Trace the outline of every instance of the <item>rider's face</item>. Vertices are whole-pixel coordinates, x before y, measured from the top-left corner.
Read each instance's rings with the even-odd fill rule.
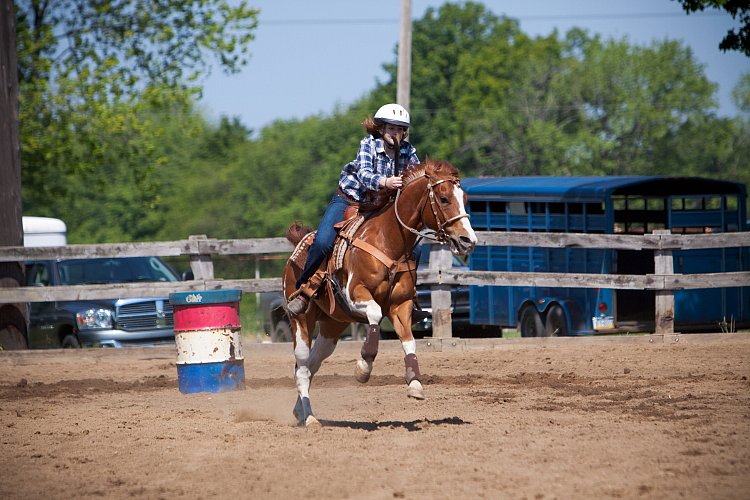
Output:
[[[395,147],[394,145],[404,139],[406,135],[408,128],[402,126],[386,123],[383,130],[383,135],[387,145],[390,147]]]
[[[384,133],[394,137],[397,135],[403,136],[408,129],[405,127],[397,125],[387,123],[385,124]]]

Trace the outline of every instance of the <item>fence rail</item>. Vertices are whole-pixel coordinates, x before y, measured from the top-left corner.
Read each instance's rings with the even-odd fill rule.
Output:
[[[680,235],[664,231],[645,235],[503,232],[478,232],[479,245],[563,248],[603,248],[654,251],[655,273],[643,275],[619,275],[522,272],[459,271],[452,269],[448,249],[438,247],[428,270],[417,272],[418,283],[432,285],[433,335],[437,337],[452,337],[450,310],[450,285],[470,285],[545,286],[656,290],[656,333],[673,333],[674,290],[685,288],[708,288],[750,286],[750,272],[695,274],[673,274],[672,250],[738,247],[750,247],[750,232]],[[57,247],[0,247],[0,262],[22,262],[27,260],[146,256],[172,257],[188,256],[195,280],[172,283],[132,283],[122,284],[0,288],[0,303],[15,303],[110,298],[131,298],[149,296],[165,296],[172,292],[230,289],[240,289],[246,293],[281,291],[281,278],[218,279],[214,277],[212,256],[287,254],[294,249],[285,238],[239,239],[211,239],[198,234],[182,241],[75,245]]]

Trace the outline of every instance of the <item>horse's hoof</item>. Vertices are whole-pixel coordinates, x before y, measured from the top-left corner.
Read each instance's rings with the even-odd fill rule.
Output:
[[[322,427],[321,423],[312,415],[309,415],[306,420],[304,424],[306,428],[318,428]]]
[[[320,425],[313,415],[310,403],[309,398],[302,398],[298,396],[296,403],[293,409],[293,414],[296,419],[299,426],[311,426],[310,419],[319,426]]]
[[[413,380],[409,385],[407,391],[407,395],[408,397],[420,400],[424,400],[425,398],[424,392],[423,388],[421,384],[418,380]]]
[[[362,383],[366,383],[369,381],[371,373],[371,367],[365,361],[360,359],[357,362],[355,366],[355,377],[358,382]]]

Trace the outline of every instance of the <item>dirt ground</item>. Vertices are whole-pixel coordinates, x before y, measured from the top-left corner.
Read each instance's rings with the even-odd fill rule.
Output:
[[[174,347],[0,353],[0,499],[66,498],[173,498],[454,499],[459,498],[590,499],[750,499],[750,334],[705,335],[568,339],[421,340],[418,351],[427,400],[407,399],[402,354],[396,341],[383,342],[370,383],[360,386],[352,376],[360,342],[343,342],[313,380],[312,407],[323,425],[318,429],[296,428],[291,411],[296,396],[291,345],[244,343],[246,389],[219,394],[178,392]]]

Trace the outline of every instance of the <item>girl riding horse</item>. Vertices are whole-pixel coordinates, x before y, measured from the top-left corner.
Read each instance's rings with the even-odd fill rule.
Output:
[[[378,109],[373,118],[369,117],[362,123],[369,135],[361,140],[356,158],[344,166],[341,173],[337,192],[333,196],[324,214],[307,257],[303,271],[295,283],[296,292],[291,295],[287,304],[287,311],[290,316],[301,314],[306,310],[311,299],[321,284],[320,276],[315,274],[331,251],[336,237],[334,226],[344,219],[344,213],[347,207],[361,203],[368,192],[397,189],[403,184],[400,176],[402,167],[419,162],[415,148],[406,140],[410,123],[410,114],[399,104],[386,104]]]
[[[299,314],[290,316],[294,340],[295,374],[298,396],[294,411],[300,425],[320,425],[312,411],[309,392],[311,380],[325,359],[333,353],[340,335],[351,322],[368,323],[368,333],[355,368],[356,379],[363,383],[369,380],[378,350],[381,320],[386,316],[390,319],[401,342],[404,353],[407,396],[418,399],[424,399],[414,337],[411,331],[413,302],[416,292],[416,265],[412,257],[417,238],[427,238],[449,245],[454,254],[464,255],[472,251],[477,241],[465,210],[466,196],[461,188],[457,169],[447,162],[429,160],[423,164],[412,165],[403,175],[403,185],[396,193],[395,200],[364,220],[360,214],[341,229],[341,236],[322,280],[325,292],[313,297],[308,307]],[[300,226],[292,225],[286,237],[296,246],[283,271],[283,291],[285,298],[293,295],[302,272],[302,262],[313,235],[300,230]],[[321,327],[314,344],[311,337],[317,323]]]

